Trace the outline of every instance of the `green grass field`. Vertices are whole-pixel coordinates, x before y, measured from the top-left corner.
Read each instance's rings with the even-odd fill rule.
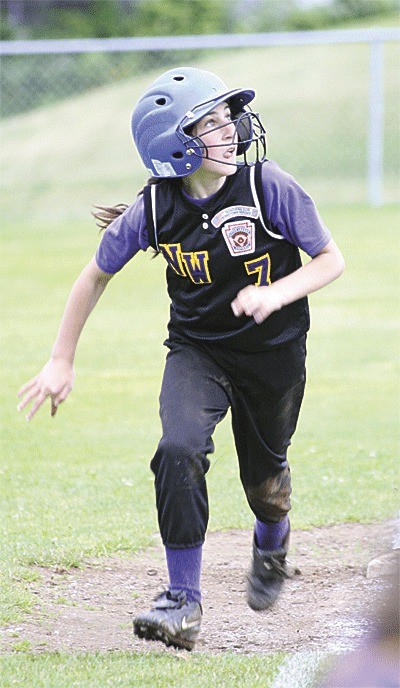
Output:
[[[32,565],[81,565],[88,557],[130,553],[151,543],[156,527],[152,477],[148,465],[160,432],[157,407],[168,309],[162,260],[139,255],[111,284],[86,326],[78,351],[76,388],[54,420],[45,409],[29,425],[16,410],[16,390],[47,361],[65,300],[75,277],[97,248],[98,235],[89,215],[91,203],[129,201],[145,178],[129,141],[129,113],[144,81],[134,85],[124,84],[15,119],[3,125],[1,293],[2,297],[2,440],[0,471],[3,624],[16,623],[32,611],[34,600],[27,585],[37,573]],[[303,49],[301,64],[314,65],[314,74],[296,68],[291,49],[266,61],[265,73],[256,69],[251,82],[260,93],[261,110],[271,110],[270,129],[274,155],[284,166],[299,130],[304,147],[302,175],[321,202],[321,212],[346,257],[346,271],[340,280],[311,297],[312,329],[309,338],[308,386],[299,425],[290,453],[294,487],[292,522],[294,530],[338,522],[382,520],[395,517],[399,507],[398,430],[398,249],[400,210],[394,203],[373,210],[362,203],[345,205],[328,193],[340,179],[341,164],[349,161],[348,189],[354,179],[354,199],[362,196],[362,163],[356,161],[362,141],[352,139],[351,129],[340,139],[343,120],[340,103],[353,98],[355,87],[363,98],[364,81],[351,79],[345,88],[342,79],[351,45],[341,50],[327,105],[331,114],[329,133],[315,108],[314,85],[322,82],[330,59],[329,48]],[[73,656],[55,654],[31,655],[21,639],[18,653],[3,658],[5,687],[139,686],[228,686],[252,686],[269,685],[281,658],[222,655],[218,657],[196,655],[184,661],[154,653],[146,657],[123,653]],[[240,487],[228,417],[218,429],[209,480],[212,530],[252,527],[252,519]],[[202,64],[228,78],[231,72],[242,82],[265,55],[245,50],[232,66],[232,55],[223,54]],[[395,46],[387,48],[389,102],[395,103],[397,85],[394,78]],[[308,138],[316,131],[327,151],[324,166]],[[273,68],[283,57],[284,78],[291,83],[290,98]],[[393,181],[396,171],[395,126],[388,161]],[[338,148],[330,179],[326,166],[333,137]],[[281,120],[290,103],[296,103],[290,126]],[[364,75],[364,51],[353,67]],[[348,200],[339,185],[338,198]]]
[[[150,543],[156,528],[152,478],[147,465],[159,435],[157,399],[164,354],[162,345],[168,308],[163,289],[164,264],[144,254],[114,280],[89,322],[79,347],[76,388],[55,419],[43,412],[29,424],[16,411],[16,390],[47,358],[62,306],[75,274],[93,251],[98,240],[90,222],[86,224],[57,225],[56,229],[32,224],[3,240],[2,303],[3,335],[2,387],[1,536],[3,554],[2,615],[5,625],[23,619],[35,603],[26,586],[37,574],[31,564],[77,566],[88,557],[131,552]],[[325,208],[324,215],[346,257],[347,270],[339,281],[311,297],[312,329],[309,339],[308,388],[298,430],[291,451],[294,488],[292,522],[295,529],[331,523],[393,518],[398,508],[398,373],[397,368],[398,336],[395,250],[399,208],[389,206],[374,210],[364,207]],[[143,673],[142,685],[186,685],[188,666],[213,677],[214,685],[222,685],[227,665],[233,685],[256,686],[260,659],[239,657],[192,659],[185,663],[155,656],[149,661],[129,655],[66,658],[60,655],[37,657],[24,653],[10,659],[5,679],[16,671],[22,686],[105,685],[116,674],[126,676],[129,665]],[[241,491],[228,419],[217,430],[216,449],[209,475],[211,529],[251,528],[252,520]],[[61,667],[66,677],[64,685],[55,681]],[[36,677],[34,683],[24,682],[23,674]],[[263,668],[276,666],[271,658]],[[120,686],[131,685],[127,679],[121,679]],[[15,646],[24,651],[23,640]]]

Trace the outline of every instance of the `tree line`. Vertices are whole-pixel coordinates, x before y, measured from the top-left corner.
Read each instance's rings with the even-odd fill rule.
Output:
[[[16,39],[108,37],[125,36],[174,35],[228,33],[242,33],[317,29],[331,27],[361,18],[393,13],[399,11],[399,0],[331,0],[329,4],[313,5],[306,8],[296,0],[185,0],[181,2],[176,0],[1,0],[0,20],[0,40]]]

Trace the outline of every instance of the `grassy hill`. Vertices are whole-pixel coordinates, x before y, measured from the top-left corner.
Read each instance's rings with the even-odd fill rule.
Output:
[[[295,175],[311,192],[319,203],[361,201],[365,200],[365,175],[367,150],[369,55],[368,45],[355,45],[291,47],[227,51],[209,51],[197,66],[219,73],[229,87],[239,85],[254,87],[257,93],[255,108],[260,111],[269,135],[269,156]],[[1,211],[4,219],[13,223],[35,218],[39,221],[87,217],[90,206],[96,203],[130,202],[146,179],[146,173],[134,148],[130,131],[130,116],[135,103],[154,75],[147,74],[134,80],[123,81],[11,119],[2,124],[1,162]],[[398,62],[400,54],[399,45],[388,43],[385,47],[385,200],[396,200],[399,157],[399,126],[396,114],[399,98]]]
[[[43,652],[33,655],[18,622],[44,601],[32,592],[44,565],[62,573],[66,567],[83,565],[88,558],[131,555],[152,542],[157,529],[153,481],[148,464],[160,435],[158,397],[165,353],[161,343],[165,339],[169,305],[164,282],[165,262],[142,253],[113,281],[86,326],[78,348],[76,388],[54,420],[49,418],[49,405],[28,425],[16,411],[16,390],[46,362],[72,281],[97,249],[98,236],[89,216],[91,204],[130,201],[147,176],[130,139],[130,115],[135,102],[153,75],[117,84],[2,123],[1,166],[2,267],[0,274],[2,301],[1,393],[1,504],[0,536],[3,553],[0,599],[5,634],[14,623],[15,653],[6,659],[5,686],[42,686],[175,685],[252,686],[269,685],[280,657],[223,654],[215,659],[199,653],[185,659],[156,651],[141,655],[110,652],[82,655],[47,653],[44,634]],[[346,271],[340,280],[311,296],[312,327],[308,341],[308,385],[300,422],[290,454],[294,488],[291,517],[294,530],[338,523],[393,519],[398,512],[398,350],[397,257],[392,236],[399,225],[399,208],[389,204],[375,209],[353,203],[364,198],[369,53],[366,45],[213,52],[198,65],[219,73],[229,85],[253,86],[257,91],[257,106],[269,131],[270,155],[299,177],[320,203],[331,203],[322,213],[346,258]],[[208,476],[211,511],[210,530],[251,529],[253,522],[240,482],[228,416],[215,433],[216,449]],[[398,134],[398,45],[385,47],[386,200],[394,199],[397,184]],[[52,622],[42,606],[44,631]]]

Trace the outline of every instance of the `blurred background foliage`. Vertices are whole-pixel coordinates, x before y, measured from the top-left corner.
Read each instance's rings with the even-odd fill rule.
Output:
[[[0,36],[2,40],[19,39],[109,37],[171,35],[309,30],[336,26],[357,19],[399,12],[400,0],[212,0],[187,0],[180,2],[173,0],[1,0],[1,31]]]
[[[0,0],[0,40],[69,39],[189,35],[307,30],[358,25],[363,21],[368,25],[375,23],[398,23],[400,0],[187,0],[180,2],[173,0]],[[200,57],[201,51],[192,49],[171,51],[107,52],[24,55],[3,55],[1,61],[0,84],[0,117],[4,118],[47,105],[94,88],[126,79],[133,79],[148,71],[184,63],[195,63]]]

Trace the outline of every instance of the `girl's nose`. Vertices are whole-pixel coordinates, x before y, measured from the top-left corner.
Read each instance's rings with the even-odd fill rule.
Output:
[[[234,138],[235,134],[235,126],[234,122],[228,122],[223,129],[222,128],[224,138],[230,139],[230,140]]]

